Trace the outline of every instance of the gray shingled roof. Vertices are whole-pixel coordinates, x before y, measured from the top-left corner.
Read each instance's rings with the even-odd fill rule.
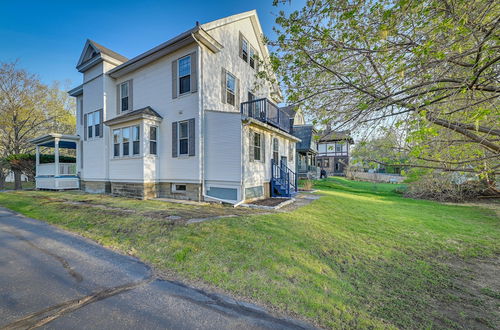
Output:
[[[89,39],[89,40],[95,47],[99,49],[100,52],[114,58],[124,62],[128,61],[128,58],[109,49],[99,44],[94,41]]]
[[[311,145],[314,134],[315,131],[313,126],[311,125],[296,125],[298,126],[293,126],[293,135],[302,140],[300,141],[302,142],[298,142],[296,146],[297,151],[308,151],[313,149]]]
[[[318,133],[319,137],[319,142],[340,141],[346,140],[350,143],[355,143],[350,135],[350,131],[340,131],[326,130]]]
[[[294,118],[294,117],[296,113],[296,106],[291,105],[293,106],[289,106],[281,107],[280,110],[281,110],[288,114],[291,117],[289,118]]]
[[[124,122],[124,121],[137,119],[144,118],[143,116],[156,117],[162,119],[162,118],[163,117],[150,107],[148,106],[143,108],[124,113],[111,119],[104,122],[104,124],[108,125],[112,125],[117,123],[118,122]]]

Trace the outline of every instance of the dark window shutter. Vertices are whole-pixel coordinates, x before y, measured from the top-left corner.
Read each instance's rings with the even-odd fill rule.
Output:
[[[177,88],[178,76],[178,72],[177,68],[178,62],[179,61],[176,60],[172,61],[172,98],[177,98]]]
[[[237,78],[235,78],[235,106],[237,110],[239,107],[240,89],[240,80]]]
[[[133,80],[129,80],[128,83],[128,111],[132,111],[133,109]]]
[[[190,118],[188,122],[189,132],[189,156],[195,156],[195,144],[196,146],[195,134],[196,130],[195,125],[195,120],[193,117],[191,120]]]
[[[266,141],[265,134],[261,134],[261,161],[265,163],[266,153],[265,154],[266,147],[265,149],[266,143]]]
[[[99,123],[100,127],[100,133],[99,137],[101,137],[102,139],[103,135],[104,126],[103,121],[103,110],[101,110],[103,109],[99,110],[100,124]]]
[[[240,58],[244,59],[243,58],[243,48],[242,50],[243,42],[243,36],[240,31],[239,36],[239,54]]]
[[[178,156],[178,152],[177,148],[178,144],[178,133],[177,135],[178,124],[177,122],[173,122],[172,125],[172,157],[174,158]]]
[[[80,168],[83,169],[84,150],[83,149],[83,141],[80,141]]]
[[[221,99],[222,103],[226,103],[226,70],[223,68],[222,67],[221,74]]]
[[[191,84],[190,88],[192,93],[198,92],[197,91],[197,85],[198,69],[197,67],[198,63],[197,58],[197,54],[196,52],[192,52],[190,55],[191,61],[191,71],[190,84]]]
[[[85,114],[84,117],[84,140],[87,140],[88,129],[87,128],[87,114]]]
[[[80,125],[83,125],[83,95],[82,97],[79,101],[80,105]]]
[[[116,114],[119,115],[120,113],[121,106],[120,89],[120,85],[119,83],[116,87]]]
[[[249,159],[250,161],[254,161],[254,132],[251,130],[249,130]]]

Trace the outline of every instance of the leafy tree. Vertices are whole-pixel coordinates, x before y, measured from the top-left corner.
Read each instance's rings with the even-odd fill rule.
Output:
[[[16,62],[12,63],[0,63],[0,158],[7,159],[12,156],[32,151],[34,147],[28,141],[35,137],[53,131],[60,133],[74,133],[75,122],[74,113],[74,102],[63,92],[59,88],[58,83],[50,87],[42,84],[36,76],[16,67]],[[16,190],[21,188],[21,177],[22,171],[21,166],[14,166],[10,169],[14,172]]]
[[[310,0],[303,9],[289,13],[280,12],[276,20],[277,39],[272,43],[276,48],[272,62],[286,88],[289,102],[302,104],[318,122],[333,122],[338,128],[363,129],[383,126],[396,128],[405,132],[409,157],[404,165],[451,171],[473,172],[489,178],[500,173],[500,111],[498,103],[500,94],[499,74],[500,66],[500,2],[492,0],[426,0],[422,1],[396,0],[371,1],[367,0]]]

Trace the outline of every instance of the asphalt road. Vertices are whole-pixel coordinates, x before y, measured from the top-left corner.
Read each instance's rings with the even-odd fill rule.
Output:
[[[306,324],[289,319],[277,318],[259,307],[224,296],[189,287],[179,283],[156,278],[149,267],[134,258],[118,254],[77,235],[58,229],[40,221],[23,217],[0,207],[0,329],[48,328],[53,329],[261,329],[296,329],[311,328]]]

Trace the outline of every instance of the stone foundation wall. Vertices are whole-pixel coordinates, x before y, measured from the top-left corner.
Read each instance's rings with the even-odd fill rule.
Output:
[[[108,181],[87,181],[81,180],[80,183],[80,189],[83,191],[90,193],[98,193],[102,194],[111,192],[111,183]]]
[[[188,200],[201,201],[203,200],[201,184],[183,183],[176,183],[186,185],[186,191],[179,192],[175,192],[171,189],[174,183],[160,182],[162,183],[142,183],[122,182],[88,181],[82,181],[80,183],[81,190],[90,193],[106,193],[118,196],[146,199],[157,198],[156,197]]]
[[[118,196],[147,199],[157,197],[156,190],[156,183],[141,183],[119,182],[111,182],[111,194]]]
[[[161,182],[156,185],[157,187],[156,191],[159,198],[167,198],[188,200],[201,201],[203,200],[202,192],[202,188],[201,184],[185,183],[175,183]],[[186,191],[178,192],[174,192],[172,186],[176,184],[181,184],[186,185]]]

